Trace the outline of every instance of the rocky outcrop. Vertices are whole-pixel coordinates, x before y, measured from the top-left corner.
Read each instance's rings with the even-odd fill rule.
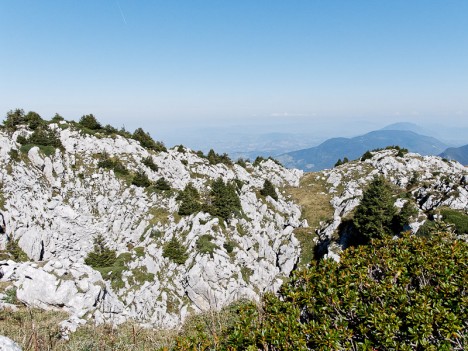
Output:
[[[333,219],[322,226],[318,232],[321,242],[326,244],[328,252],[326,256],[339,260],[338,254],[346,244],[346,232],[338,233],[344,218],[349,217],[354,209],[359,205],[365,186],[377,175],[382,175],[405,192],[410,192],[420,211],[419,218],[415,222],[410,224],[410,228],[413,232],[417,231],[426,218],[424,211],[432,210],[443,206],[468,212],[468,187],[465,181],[468,168],[454,161],[447,161],[435,156],[422,156],[413,153],[409,153],[402,157],[397,156],[398,151],[393,149],[372,152],[373,157],[363,162],[351,162],[335,168],[317,173],[317,177],[327,182],[329,193],[333,194],[331,201],[334,211]],[[406,200],[401,198],[395,198],[395,205],[401,208]],[[337,234],[341,234],[340,239],[336,240]]]
[[[19,345],[10,339],[4,336],[0,336],[0,351],[21,351],[21,349]]]
[[[28,305],[44,308],[60,308],[70,313],[70,320],[63,323],[64,328],[72,330],[89,318],[97,322],[109,321],[117,323],[132,319],[144,324],[160,327],[178,326],[188,313],[221,307],[240,298],[258,299],[263,292],[277,290],[294,267],[300,252],[299,244],[293,233],[294,228],[303,225],[300,209],[280,192],[278,200],[260,197],[257,193],[267,178],[277,187],[298,185],[302,171],[288,170],[268,159],[255,167],[249,163],[245,168],[238,165],[209,164],[208,160],[187,149],[156,152],[145,149],[137,141],[116,135],[112,137],[87,135],[65,124],[50,126],[59,133],[64,148],[50,155],[45,154],[37,146],[21,152],[15,138],[0,131],[0,181],[5,202],[5,220],[8,233],[34,262],[22,263],[3,261],[3,280],[13,281],[17,289],[17,298]],[[211,182],[218,177],[227,182],[236,181],[242,208],[240,216],[225,221],[202,212],[182,217],[178,215],[177,191],[192,183],[203,195],[209,192]],[[109,279],[85,264],[84,259],[93,248],[93,238],[102,234],[108,247],[129,258],[122,268],[120,284],[111,284]],[[152,191],[129,184],[128,179],[98,166],[99,159],[103,153],[118,159],[132,172],[143,171],[152,182],[164,176],[173,190],[168,192]],[[181,265],[163,256],[163,248],[174,236],[187,250],[187,260]],[[197,248],[197,240],[204,235],[212,235],[215,248],[210,254],[202,253]],[[149,156],[157,166],[156,171],[145,166],[141,161]],[[5,237],[0,240],[0,247],[6,244]]]

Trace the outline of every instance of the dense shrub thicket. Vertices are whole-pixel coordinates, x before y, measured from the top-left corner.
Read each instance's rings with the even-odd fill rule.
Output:
[[[387,236],[382,239],[373,240],[371,244],[349,249],[344,252],[340,264],[330,260],[313,261],[310,267],[295,272],[289,282],[282,286],[279,297],[269,294],[265,295],[260,305],[249,303],[239,309],[237,321],[234,326],[227,327],[215,339],[206,333],[200,333],[197,338],[188,339],[181,336],[177,342],[177,350],[207,349],[228,350],[356,350],[388,349],[409,350],[465,350],[468,346],[468,293],[465,288],[468,277],[468,243],[457,240],[449,233],[437,233],[429,238],[405,235],[398,239]]]

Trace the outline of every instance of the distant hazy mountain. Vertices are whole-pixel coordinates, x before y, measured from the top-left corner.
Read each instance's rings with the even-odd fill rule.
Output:
[[[442,157],[449,159],[455,160],[459,162],[464,165],[468,165],[468,145],[466,145],[456,148],[449,148],[439,155]]]
[[[381,129],[382,130],[399,130],[410,131],[423,135],[427,135],[432,136],[433,132],[416,124],[408,122],[397,122],[399,123],[394,123],[387,126]]]
[[[309,171],[318,171],[324,169],[333,167],[337,160],[346,157],[351,160],[360,157],[365,151],[393,145],[397,145],[409,149],[410,151],[419,153],[423,155],[437,155],[447,148],[447,145],[437,139],[406,130],[386,130],[385,129],[368,133],[364,135],[351,138],[336,138],[330,139],[315,147],[286,153],[277,157],[276,158],[288,167],[293,167]]]

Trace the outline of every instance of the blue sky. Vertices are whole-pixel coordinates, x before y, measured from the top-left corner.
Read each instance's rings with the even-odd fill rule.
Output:
[[[363,121],[383,124],[401,120],[411,120],[419,123],[442,119],[448,123],[468,121],[468,1],[398,1],[273,0],[223,1],[143,1],[0,0],[0,109],[2,113],[17,107],[36,111],[47,119],[57,112],[70,119],[78,119],[82,114],[93,113],[104,122],[133,129],[141,125],[157,137],[177,134],[177,127],[240,124],[261,125],[267,121],[282,128],[303,123],[307,127],[341,121]]]

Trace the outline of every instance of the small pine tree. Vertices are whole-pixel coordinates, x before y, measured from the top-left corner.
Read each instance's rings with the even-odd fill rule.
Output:
[[[178,240],[174,235],[171,240],[163,246],[163,257],[169,258],[173,261],[178,264],[184,264],[188,257],[186,250]]]
[[[364,193],[360,204],[357,208],[354,216],[353,223],[361,235],[366,239],[381,238],[385,235],[393,234],[392,226],[393,220],[396,213],[396,209],[394,205],[394,201],[391,188],[387,181],[381,176],[379,176],[374,178]]]
[[[176,199],[182,202],[179,207],[178,215],[190,215],[198,212],[201,210],[200,195],[195,187],[190,183],[189,183],[182,192],[180,192]]]
[[[218,163],[218,159],[217,155],[213,149],[210,149],[208,153],[207,158],[210,164],[213,165]]]
[[[241,210],[241,203],[236,191],[235,185],[230,183],[226,184],[221,178],[217,178],[212,184],[212,189],[210,195],[211,204],[208,208],[208,212],[214,216],[218,216],[227,220],[232,214]]]
[[[145,187],[145,188],[151,185],[151,183],[146,174],[142,171],[138,171],[133,177],[132,182],[133,185],[140,187]]]
[[[154,162],[152,157],[150,156],[147,157],[143,159],[142,158],[142,163],[153,171],[156,172],[158,171],[158,167]]]
[[[276,201],[278,201],[278,196],[276,192],[275,188],[272,183],[268,180],[265,180],[264,183],[263,187],[260,191],[260,194],[266,197],[266,196],[270,196],[272,198]]]
[[[335,163],[334,167],[337,167],[343,164],[342,160],[341,159],[337,159],[339,160]]]
[[[403,231],[405,226],[407,226],[410,222],[412,217],[416,216],[418,213],[418,211],[415,206],[411,201],[407,201],[403,206],[400,211],[400,212],[395,215],[392,221],[393,223],[393,229],[395,233],[399,233]]]
[[[169,190],[171,189],[170,184],[169,182],[164,179],[166,178],[160,177],[156,182],[154,186],[157,190],[161,190],[164,191]]]
[[[373,157],[372,153],[370,151],[366,151],[361,157],[361,161],[366,161],[364,160],[371,159]]]
[[[88,253],[87,257],[85,259],[85,263],[93,268],[108,267],[112,266],[115,262],[117,257],[115,251],[108,248],[105,244],[105,240],[103,234],[98,234],[93,241],[94,247],[93,251]]]

